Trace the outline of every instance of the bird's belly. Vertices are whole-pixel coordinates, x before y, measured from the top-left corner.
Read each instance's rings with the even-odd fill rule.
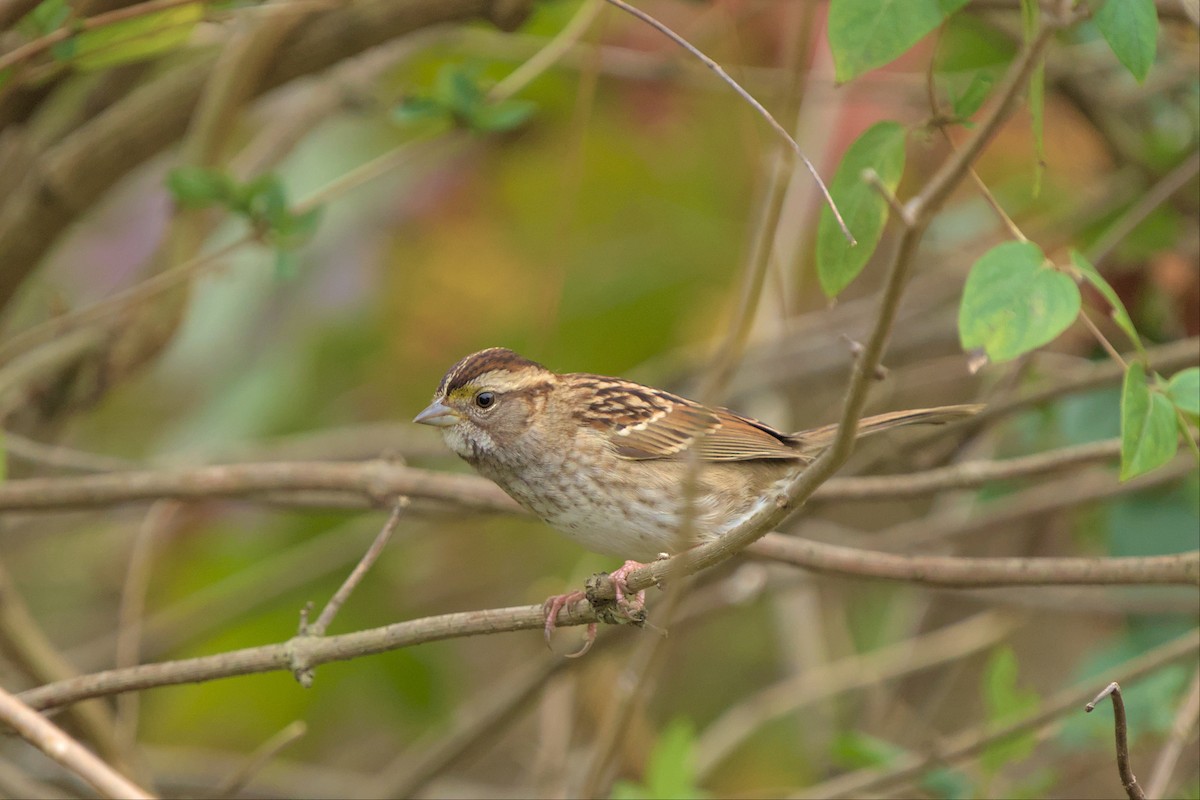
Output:
[[[545,472],[522,480],[507,475],[505,480],[496,480],[507,493],[534,514],[571,539],[589,550],[623,559],[650,561],[660,553],[675,553],[698,541],[710,538],[711,523],[703,503],[698,504],[691,527],[693,532],[686,542],[680,540],[679,492],[650,487],[626,487],[615,493],[607,478],[582,474],[566,475],[560,472]]]

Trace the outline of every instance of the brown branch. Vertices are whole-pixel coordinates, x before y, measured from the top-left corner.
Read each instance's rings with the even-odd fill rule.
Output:
[[[545,621],[543,606],[534,605],[455,613],[418,619],[342,635],[322,637],[298,636],[284,642],[222,653],[215,655],[105,671],[56,682],[22,693],[20,698],[38,711],[66,705],[85,699],[160,686],[203,682],[234,676],[276,671],[293,671],[297,662],[313,667],[424,643],[468,636],[527,630],[542,631]],[[559,626],[586,624],[597,621],[595,615],[585,604],[561,610],[557,621]]]
[[[109,472],[88,475],[30,478],[0,484],[0,511],[53,511],[170,499],[191,500],[250,497],[287,502],[290,497],[279,493],[336,492],[333,496],[318,496],[315,500],[340,507],[353,500],[352,507],[383,506],[398,496],[444,501],[472,511],[524,513],[500,488],[484,478],[408,467],[381,460],[355,462],[267,462]],[[1119,454],[1119,441],[1109,440],[996,462],[975,461],[904,475],[830,479],[813,496],[823,502],[882,500],[915,497],[953,489],[977,488],[994,481],[1026,478],[1113,458]],[[105,457],[87,457],[85,464],[131,466]]]
[[[499,487],[482,478],[416,469],[377,460],[357,463],[323,462],[282,462],[258,464],[236,464],[184,469],[134,471],[54,478],[36,478],[0,484],[0,511],[60,510],[166,499],[189,500],[216,498],[233,498],[283,490],[326,490],[350,492],[381,508],[393,504],[399,497],[451,499],[465,510],[519,513],[520,509]]]
[[[1146,796],[1133,773],[1129,758],[1126,717],[1124,704],[1118,683],[1113,681],[1084,707],[1089,714],[1106,696],[1111,698],[1114,714],[1114,724],[1117,764],[1122,783],[1130,800],[1146,800]]]
[[[103,796],[113,798],[137,798],[141,800],[150,800],[153,796],[118,773],[47,719],[24,703],[18,698],[0,687],[0,721],[13,728],[20,736],[43,752],[50,758],[83,779]]]
[[[747,552],[818,572],[906,582],[929,586],[959,588],[1065,585],[1137,585],[1170,584],[1194,586],[1200,584],[1200,550],[1165,556],[1101,558],[1038,558],[994,557],[981,558],[931,555],[902,555],[847,547],[774,534],[769,534],[747,548]]]

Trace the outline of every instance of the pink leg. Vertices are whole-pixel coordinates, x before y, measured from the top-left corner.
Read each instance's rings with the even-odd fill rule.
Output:
[[[610,573],[609,578],[613,581],[617,604],[624,612],[644,610],[645,594],[644,590],[639,591],[631,602],[628,598],[629,589],[627,583],[628,573],[647,565],[639,562],[628,560],[620,568]]]
[[[545,640],[549,648],[552,634],[556,628],[558,613],[567,605],[586,598],[584,591],[575,591],[552,596],[543,603],[543,610],[545,615],[544,630]],[[590,623],[587,627],[586,640],[581,649],[566,656],[570,658],[576,658],[585,654],[591,647],[596,637],[597,628],[596,623]]]

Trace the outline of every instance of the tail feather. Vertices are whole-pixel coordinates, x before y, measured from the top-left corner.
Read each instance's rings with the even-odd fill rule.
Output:
[[[884,413],[863,418],[859,422],[856,439],[895,428],[918,424],[942,424],[973,416],[985,407],[981,404],[962,404]],[[795,434],[794,438],[806,449],[816,451],[826,448],[832,443],[837,431],[838,424],[834,423]]]

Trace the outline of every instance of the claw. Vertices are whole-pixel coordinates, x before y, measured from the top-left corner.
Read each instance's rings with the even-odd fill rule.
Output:
[[[585,598],[585,593],[581,591],[574,591],[568,593],[552,596],[543,603],[543,611],[545,615],[544,630],[544,636],[547,646],[551,648],[551,637],[557,626],[557,617],[559,613],[565,606]],[[580,650],[565,656],[569,658],[578,658],[585,654],[591,647],[596,637],[597,627],[595,623],[591,623],[587,626],[586,641]]]

